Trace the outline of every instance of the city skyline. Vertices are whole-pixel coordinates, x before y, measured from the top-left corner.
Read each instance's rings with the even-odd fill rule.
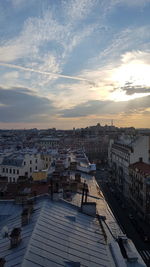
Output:
[[[150,53],[149,47],[150,33],[149,17],[150,5],[150,0],[136,0],[132,1],[126,0],[51,0],[32,0],[28,1],[22,0],[7,0],[0,2],[0,16],[1,26],[0,49],[0,128],[10,129],[15,128],[45,128],[70,129],[74,127],[79,128],[95,125],[99,122],[103,125],[109,124],[112,119],[116,127],[150,128]]]

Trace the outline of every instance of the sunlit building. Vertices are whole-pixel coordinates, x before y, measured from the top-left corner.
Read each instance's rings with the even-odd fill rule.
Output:
[[[124,196],[128,198],[129,196],[130,177],[129,176],[129,165],[134,163],[140,160],[140,159],[144,161],[145,163],[149,163],[149,142],[150,140],[148,136],[136,136],[134,137],[124,136],[117,141],[111,140],[110,141],[108,152],[108,161],[109,165],[112,169],[112,178],[114,182],[115,182],[118,189]]]

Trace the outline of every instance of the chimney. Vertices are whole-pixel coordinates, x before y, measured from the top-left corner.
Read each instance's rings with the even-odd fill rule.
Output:
[[[27,225],[29,221],[30,213],[28,208],[27,208],[25,209],[24,209],[21,215],[21,225],[23,226]]]
[[[14,228],[11,233],[10,236],[11,240],[10,238],[11,244],[11,248],[13,248],[17,246],[18,246],[21,241],[21,228]]]
[[[75,181],[80,183],[81,181],[81,174],[77,173],[75,175]]]
[[[4,266],[6,262],[5,258],[0,258],[0,267],[4,267]]]
[[[28,200],[27,203],[27,207],[29,211],[30,215],[33,211],[33,204],[34,206],[33,200]]]

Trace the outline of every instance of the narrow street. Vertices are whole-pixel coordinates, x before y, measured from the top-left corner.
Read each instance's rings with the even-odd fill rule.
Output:
[[[104,170],[98,170],[96,174],[96,179],[104,195],[107,202],[115,216],[122,230],[127,236],[127,237],[131,239],[135,245],[138,251],[147,265],[148,266],[150,266],[150,242],[145,242],[144,237],[145,233],[148,237],[149,235],[149,226],[140,220],[130,207],[127,204],[123,199],[122,196],[118,196],[118,195],[113,185],[110,184],[107,179],[109,174],[108,174],[106,170],[102,169]],[[141,232],[139,232],[139,227],[140,225],[140,230],[144,231],[144,234],[141,234]],[[137,221],[138,223],[138,228],[137,225]]]

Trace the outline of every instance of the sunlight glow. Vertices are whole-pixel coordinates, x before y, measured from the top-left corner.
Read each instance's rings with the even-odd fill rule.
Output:
[[[119,89],[115,91],[110,95],[109,99],[110,99],[117,102],[120,101],[125,101],[132,100],[132,99],[144,97],[146,95],[150,95],[148,92],[148,94],[142,93],[136,94],[138,93],[136,93],[132,95],[127,95],[125,91],[121,90],[120,91]]]
[[[150,65],[144,63],[139,61],[132,61],[131,63],[125,64],[124,64],[115,70],[111,78],[121,86],[124,86],[126,82],[130,82],[134,85],[149,86],[150,86],[150,76],[147,74],[150,73]]]
[[[116,101],[127,101],[133,99],[142,97],[148,95],[150,95],[150,93],[135,93],[130,95],[126,94],[125,90],[121,89],[121,87],[125,89],[126,86],[131,84],[131,87],[141,87],[149,87],[150,85],[150,76],[147,74],[150,73],[150,67],[149,65],[137,60],[134,60],[128,63],[124,64],[123,64],[112,72],[111,78],[116,85],[116,89],[117,88],[114,92],[110,94],[110,99]]]

